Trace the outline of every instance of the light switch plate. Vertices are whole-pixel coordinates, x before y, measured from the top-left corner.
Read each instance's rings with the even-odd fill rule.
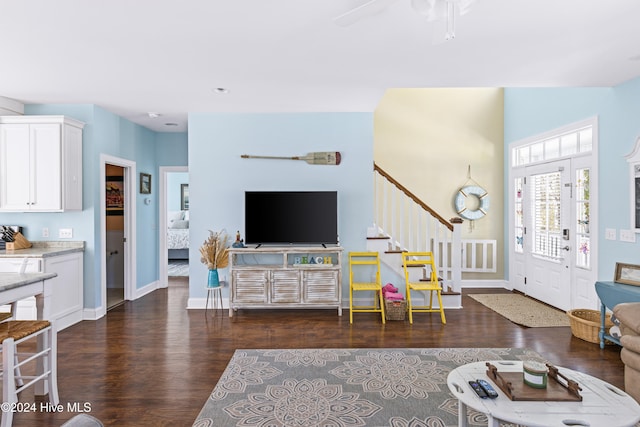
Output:
[[[72,228],[61,228],[63,229],[59,229],[59,238],[69,238],[69,239],[73,237],[73,233]]]
[[[617,238],[617,233],[616,229],[608,228],[606,228],[605,231],[605,239],[610,240],[616,240]]]
[[[635,232],[632,230],[622,230],[621,228],[620,233],[620,241],[627,242],[635,243],[636,239],[635,236]]]

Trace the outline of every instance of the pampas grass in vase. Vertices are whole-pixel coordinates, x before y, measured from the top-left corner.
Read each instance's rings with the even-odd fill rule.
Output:
[[[219,286],[219,282],[218,269],[227,267],[229,260],[229,238],[227,234],[224,230],[217,232],[209,230],[209,236],[204,242],[200,248],[201,258],[201,262],[206,265],[209,270],[208,283],[208,287],[215,287]]]

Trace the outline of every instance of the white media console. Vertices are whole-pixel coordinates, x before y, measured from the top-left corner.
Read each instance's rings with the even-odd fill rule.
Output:
[[[240,308],[336,308],[340,317],[342,313],[342,268],[341,261],[343,249],[339,247],[272,247],[267,246],[254,248],[230,248],[229,272],[230,276],[229,317]]]

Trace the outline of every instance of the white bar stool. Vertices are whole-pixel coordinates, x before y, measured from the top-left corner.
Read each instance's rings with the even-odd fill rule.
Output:
[[[219,301],[221,309],[224,309],[221,292],[222,290],[222,286],[212,287],[208,286],[204,288],[207,290],[207,297],[205,307],[205,316],[208,307],[209,299],[212,298],[212,309],[215,310],[218,308],[218,301]]]
[[[45,381],[48,388],[48,400],[50,404],[56,406],[59,402],[57,383],[57,337],[54,324],[46,320],[24,321],[11,321],[0,322],[0,336],[2,356],[2,402],[11,405],[18,402],[18,394],[28,387],[37,384],[41,381]],[[38,343],[44,343],[43,347],[38,347],[35,353],[24,353],[18,352],[18,345],[34,338],[38,338]],[[18,369],[22,366],[34,360],[38,361],[36,375],[23,375]],[[8,427],[12,425],[13,411],[3,411],[0,426]],[[17,385],[17,380],[23,380],[23,385]]]

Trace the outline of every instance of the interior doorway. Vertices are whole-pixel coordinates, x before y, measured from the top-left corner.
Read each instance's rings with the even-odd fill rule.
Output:
[[[95,249],[100,263],[101,280],[100,307],[98,315],[105,315],[107,310],[135,297],[136,270],[134,261],[136,250],[135,236],[136,232],[136,205],[135,201],[136,187],[136,164],[132,161],[102,154],[100,158],[100,247]]]
[[[125,224],[124,219],[125,201],[129,195],[125,192],[124,182],[125,168],[111,164],[105,164],[106,205],[105,212],[106,252],[105,250],[106,264],[107,311],[124,302],[124,292]]]
[[[188,277],[189,265],[189,248],[190,244],[189,231],[190,216],[189,212],[189,178],[187,166],[167,166],[159,168],[160,178],[160,210],[159,215],[160,231],[159,240],[160,255],[159,253],[161,286],[166,288],[169,283],[169,277]]]

